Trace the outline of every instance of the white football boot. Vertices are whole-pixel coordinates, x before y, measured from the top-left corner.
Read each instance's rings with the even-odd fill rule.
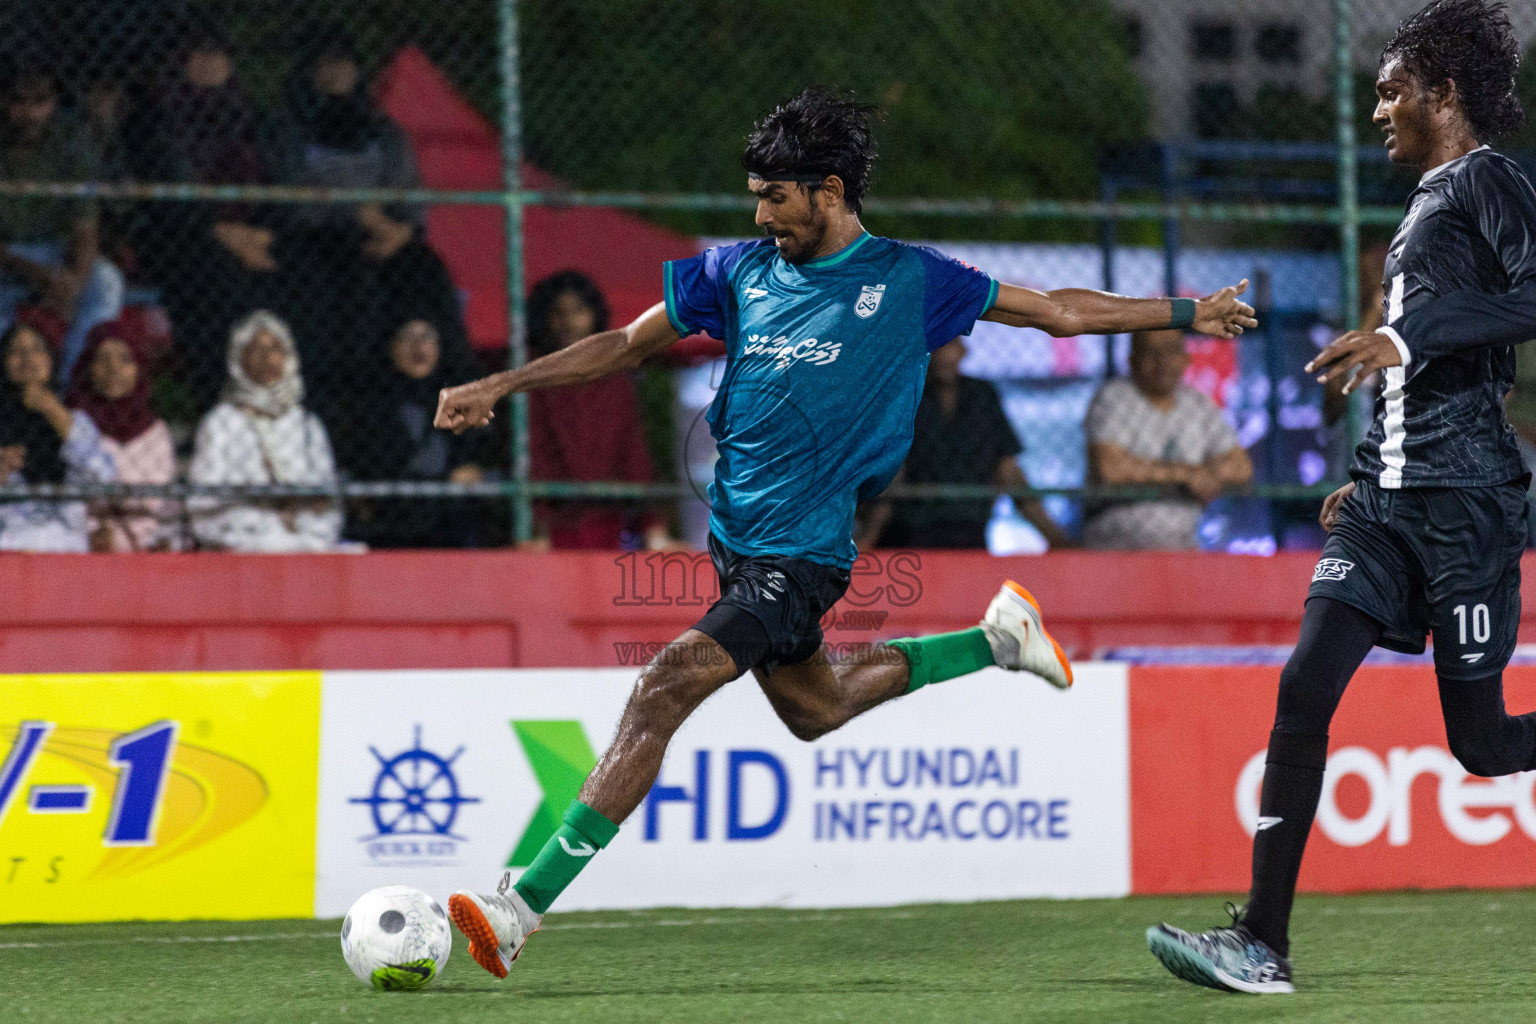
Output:
[[[989,606],[980,625],[987,636],[996,665],[1010,670],[1031,672],[1062,690],[1071,687],[1073,680],[1072,668],[1062,648],[1044,629],[1039,605],[1026,589],[1010,579],[1002,587]]]
[[[505,978],[528,938],[539,928],[542,916],[534,911],[511,885],[511,872],[506,872],[495,895],[484,895],[460,890],[449,897],[448,913],[452,922],[468,940],[468,953],[479,965],[498,978]]]

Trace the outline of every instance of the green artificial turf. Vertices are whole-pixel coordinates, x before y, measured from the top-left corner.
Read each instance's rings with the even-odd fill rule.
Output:
[[[951,1021],[1213,1021],[1492,1022],[1535,1021],[1536,891],[1493,891],[1301,898],[1294,928],[1297,995],[1269,997],[1227,995],[1189,986],[1167,974],[1146,950],[1142,932],[1160,918],[1191,927],[1223,923],[1220,899],[1207,897],[1015,902],[830,911],[664,911],[551,915],[505,982],[496,982],[465,956],[461,935],[444,974],[424,993],[381,993],[362,988],[343,963],[333,921],[279,921],[0,927],[0,1019],[9,1024],[124,1022],[482,1022],[732,1021],[849,1022]]]

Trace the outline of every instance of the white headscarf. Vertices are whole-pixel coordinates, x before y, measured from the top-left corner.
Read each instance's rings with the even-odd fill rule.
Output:
[[[223,400],[274,418],[281,417],[299,405],[305,397],[298,354],[290,329],[284,321],[269,311],[257,310],[237,323],[233,328],[227,354],[228,381],[223,392]],[[256,385],[246,374],[242,365],[242,357],[246,348],[261,332],[270,332],[279,340],[286,352],[283,377],[267,386]]]

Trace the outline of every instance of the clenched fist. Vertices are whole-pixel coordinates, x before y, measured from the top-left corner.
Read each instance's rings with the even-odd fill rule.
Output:
[[[488,383],[487,379],[443,389],[440,393],[438,409],[434,421],[434,426],[461,434],[466,430],[488,425],[494,417],[494,406],[501,396]]]

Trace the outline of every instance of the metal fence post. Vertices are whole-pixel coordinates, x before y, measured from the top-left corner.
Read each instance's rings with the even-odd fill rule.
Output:
[[[517,0],[499,0],[502,119],[502,160],[505,216],[508,311],[509,365],[514,368],[527,362],[524,267],[523,262],[523,204],[520,166],[522,145]],[[527,394],[517,393],[510,396],[511,477],[516,489],[512,500],[513,540],[520,542],[532,537],[532,506],[526,486],[529,478],[529,438]]]
[[[1180,214],[1175,210],[1164,220],[1163,231],[1164,278],[1164,293],[1169,296],[1178,296],[1178,255],[1182,243]],[[1164,202],[1176,208],[1180,198],[1177,189],[1177,174],[1180,157],[1177,147],[1171,143],[1164,143],[1159,146],[1160,156],[1160,182]]]
[[[1353,330],[1359,327],[1359,217],[1356,139],[1355,135],[1352,45],[1352,0],[1334,0],[1335,76],[1338,158],[1337,166],[1340,251],[1340,281],[1341,323],[1344,329]],[[1358,402],[1350,401],[1347,407],[1347,427],[1351,451],[1361,438],[1362,426]]]

